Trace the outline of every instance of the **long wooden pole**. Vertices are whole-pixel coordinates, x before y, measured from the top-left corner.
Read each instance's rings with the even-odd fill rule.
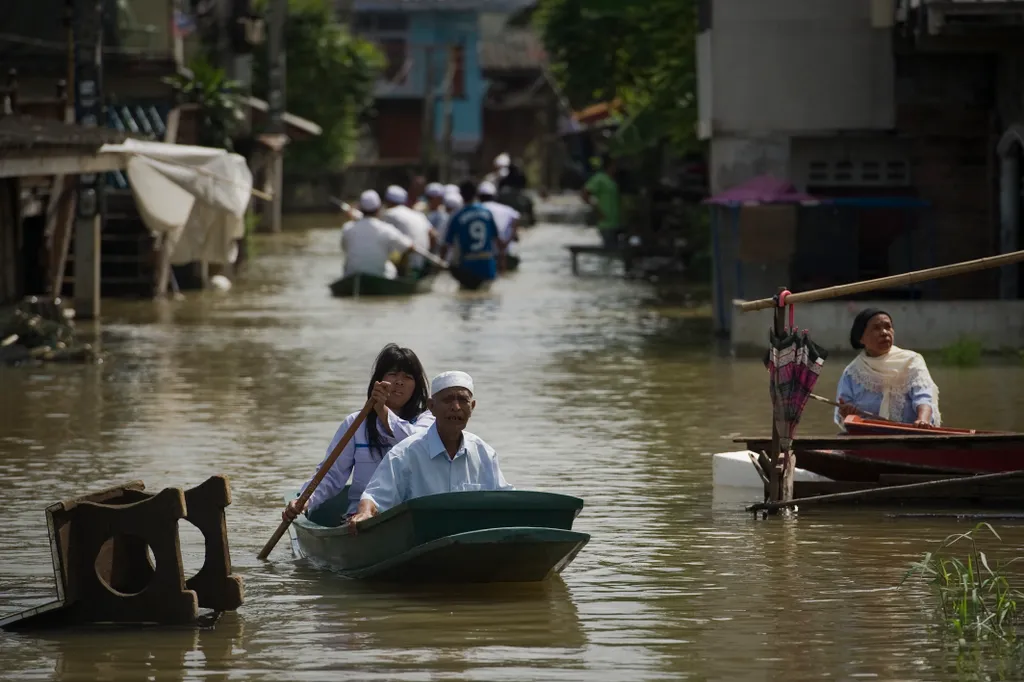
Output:
[[[373,409],[373,402],[371,398],[366,403],[349,428],[342,437],[329,455],[324,461],[315,475],[298,499],[300,508],[305,505],[344,449]],[[272,536],[259,553],[258,559],[265,560],[291,524],[290,520],[284,519],[280,524]]]
[[[906,273],[792,294],[788,295],[785,300],[786,304],[796,304],[823,300],[896,286],[958,275],[1012,264],[1024,261],[1024,250]],[[756,311],[778,306],[774,298],[767,298],[752,301],[734,300],[732,304],[742,312]]]
[[[952,477],[939,480],[891,486],[885,486],[864,490],[852,491],[795,499],[779,502],[760,503],[748,507],[746,511],[753,512],[766,511],[770,512],[797,505],[801,506],[826,503],[847,500],[855,500],[914,490],[945,487],[1013,478],[1024,475],[1024,469],[1015,471],[969,476]]]

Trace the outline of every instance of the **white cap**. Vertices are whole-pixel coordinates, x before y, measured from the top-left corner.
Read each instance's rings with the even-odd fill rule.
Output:
[[[464,206],[464,202],[460,194],[456,193],[455,194],[449,193],[444,196],[444,204],[448,211],[453,212],[459,210]]]
[[[444,187],[444,194],[453,194],[461,196],[461,191],[458,185],[454,184],[445,184]]]
[[[360,196],[359,203],[360,209],[365,212],[370,212],[377,211],[381,206],[381,200],[379,194],[373,189],[364,191]]]
[[[496,186],[492,182],[488,181],[484,181],[479,185],[477,190],[479,195],[494,196],[497,192]]]
[[[504,168],[510,166],[510,156],[506,153],[502,153],[495,158],[494,165],[498,167]]]
[[[441,183],[433,182],[427,185],[425,189],[425,197],[432,198],[443,197],[445,192],[445,187]]]
[[[455,387],[466,388],[472,394],[474,390],[472,377],[469,374],[461,371],[447,371],[436,376],[431,383],[431,394],[435,395],[444,390]]]
[[[397,204],[405,204],[408,198],[408,194],[406,190],[399,186],[395,185],[392,185],[387,188],[385,195],[385,199],[389,202]]]

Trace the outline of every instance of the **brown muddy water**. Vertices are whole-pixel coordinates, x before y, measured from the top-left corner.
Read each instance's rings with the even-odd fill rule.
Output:
[[[927,586],[917,583],[894,590],[911,562],[949,533],[969,529],[967,522],[891,518],[878,511],[817,509],[790,520],[755,521],[741,510],[746,499],[716,498],[711,491],[711,452],[734,449],[730,436],[766,432],[771,421],[765,372],[756,359],[732,359],[709,340],[706,322],[663,308],[649,285],[608,277],[572,278],[563,244],[597,239],[583,228],[539,226],[525,234],[523,268],[484,295],[459,295],[447,279],[432,294],[400,300],[332,300],[325,285],[339,274],[338,229],[304,229],[260,240],[250,270],[229,294],[205,293],[181,302],[107,302],[100,340],[109,360],[103,365],[0,369],[0,500],[7,528],[0,536],[0,613],[50,599],[53,589],[43,508],[49,503],[139,477],[152,489],[193,486],[216,472],[230,476],[234,500],[227,513],[234,570],[246,580],[246,604],[210,631],[148,629],[0,635],[0,680],[815,680],[819,679],[950,680],[973,674],[944,634]],[[254,557],[278,522],[281,497],[312,473],[339,421],[362,404],[371,363],[380,346],[392,340],[415,348],[431,374],[458,367],[475,374],[479,405],[470,428],[501,452],[505,474],[519,488],[569,493],[587,501],[576,527],[593,539],[564,574],[541,585],[434,588],[430,590],[364,588],[294,561],[284,540],[265,564]],[[1009,364],[968,369],[933,367],[947,423],[978,428],[1024,429],[1024,365]],[[829,408],[811,403],[801,432],[832,433]],[[186,571],[199,568],[202,550],[198,533],[182,533]],[[1006,555],[1019,552],[1024,528],[1000,521]],[[831,393],[845,360],[829,361],[819,392]]]

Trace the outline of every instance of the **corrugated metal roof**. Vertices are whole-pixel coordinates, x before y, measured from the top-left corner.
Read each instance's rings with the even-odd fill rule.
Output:
[[[500,34],[480,41],[478,49],[481,69],[485,71],[506,71],[539,70],[547,63],[547,55],[539,38],[533,31],[526,29],[506,29]]]
[[[109,128],[101,127],[88,128],[75,124],[70,124],[54,119],[47,119],[15,114],[0,117],[0,149],[30,151],[28,150],[51,151],[55,148],[65,148],[70,147],[85,151],[92,151],[107,143],[121,143],[127,138],[126,134]]]

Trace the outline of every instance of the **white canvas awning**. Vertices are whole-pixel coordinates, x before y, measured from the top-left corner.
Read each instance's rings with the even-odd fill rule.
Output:
[[[196,261],[220,264],[229,263],[234,241],[244,236],[244,217],[252,191],[252,175],[243,156],[221,149],[127,139],[124,143],[102,145],[100,155],[122,156],[135,201],[144,222],[152,232],[163,237],[172,264],[178,265]]]

